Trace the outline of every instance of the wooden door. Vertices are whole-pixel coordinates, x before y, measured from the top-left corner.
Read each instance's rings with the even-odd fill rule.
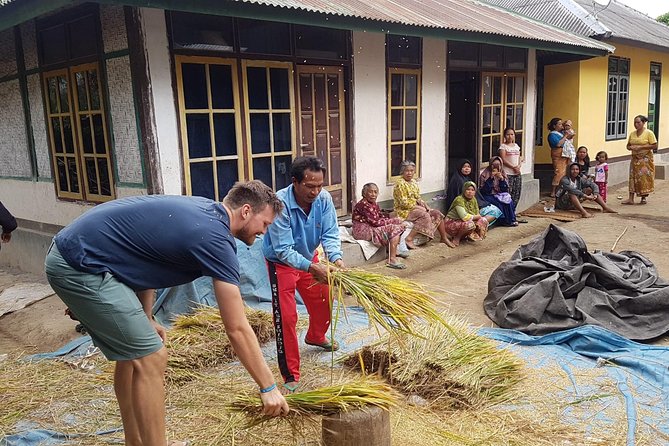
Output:
[[[339,216],[344,215],[348,212],[346,160],[345,119],[344,80],[342,67],[304,66],[298,66],[297,71],[298,81],[299,141],[298,154],[304,156],[315,156],[321,159],[325,163],[327,170],[325,181],[325,187],[331,194]]]

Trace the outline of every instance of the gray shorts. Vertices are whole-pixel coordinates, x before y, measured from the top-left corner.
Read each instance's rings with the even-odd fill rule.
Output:
[[[56,293],[80,322],[86,328],[94,343],[109,360],[116,361],[131,360],[146,356],[159,350],[163,347],[162,341],[142,308],[141,303],[133,290],[119,281],[110,273],[92,274],[79,271],[70,266],[61,255],[53,242],[45,261],[45,269],[49,283]]]

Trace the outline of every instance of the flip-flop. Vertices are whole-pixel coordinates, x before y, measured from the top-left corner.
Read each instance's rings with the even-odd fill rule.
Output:
[[[522,219],[517,219],[517,222],[519,223],[526,224],[524,223],[528,223],[530,222],[526,219],[520,218]]]
[[[295,393],[298,389],[300,385],[300,383],[296,381],[290,381],[292,382],[287,382],[283,384],[283,387],[290,393]]]
[[[647,203],[647,201],[645,197],[642,197],[640,203],[642,205],[648,204]]]
[[[394,269],[403,270],[401,269],[406,269],[406,265],[402,263],[386,263],[386,267],[388,267]]]
[[[337,341],[336,340],[332,341],[326,339],[326,341],[322,343],[317,343],[311,342],[306,339],[305,338],[305,343],[308,345],[319,347],[327,351],[336,351],[339,349],[339,345]]]
[[[411,255],[410,254],[409,252],[398,252],[396,255],[399,257],[407,259],[405,258],[407,258]]]

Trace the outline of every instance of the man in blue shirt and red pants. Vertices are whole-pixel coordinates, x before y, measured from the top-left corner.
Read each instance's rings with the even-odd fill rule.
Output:
[[[293,161],[291,169],[292,184],[276,193],[283,202],[283,209],[269,228],[263,242],[263,252],[267,261],[271,288],[279,368],[284,380],[284,387],[291,393],[299,387],[300,373],[300,354],[296,330],[297,316],[295,290],[299,291],[309,314],[309,326],[304,342],[331,351],[338,350],[338,345],[334,339],[327,339],[326,334],[330,325],[331,311],[326,266],[318,262],[317,247],[321,244],[329,261],[339,267],[343,267],[341,244],[338,230],[336,210],[331,196],[323,187],[326,169],[320,159],[313,157],[298,157]]]

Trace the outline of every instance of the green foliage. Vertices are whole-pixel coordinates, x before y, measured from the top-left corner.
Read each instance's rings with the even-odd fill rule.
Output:
[[[668,12],[658,16],[656,20],[659,22],[669,26],[669,12]]]

